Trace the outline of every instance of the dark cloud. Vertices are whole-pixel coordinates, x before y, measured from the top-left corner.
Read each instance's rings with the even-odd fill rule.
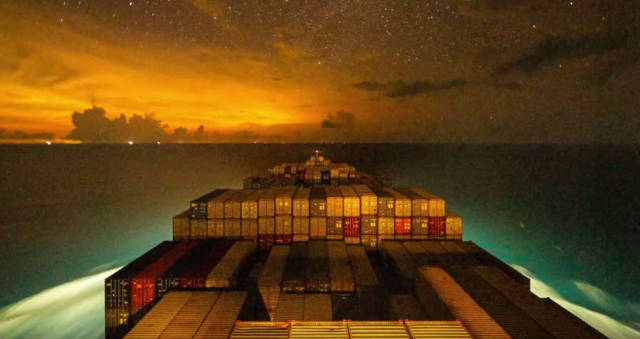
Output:
[[[587,35],[574,39],[551,37],[545,39],[531,52],[523,55],[511,61],[499,65],[494,69],[493,76],[500,76],[515,71],[519,71],[530,74],[538,70],[544,66],[563,58],[578,58],[596,54],[603,54],[618,49],[627,47],[629,40],[629,32],[625,30],[620,32],[598,33]]]
[[[467,84],[466,80],[459,78],[437,83],[426,81],[421,81],[407,84],[393,90],[387,96],[394,97],[398,97],[411,96],[420,94],[424,93],[433,92],[449,89],[463,87]]]
[[[373,81],[362,81],[364,82],[357,83],[353,85],[353,87],[365,90],[372,91],[387,90],[389,86],[389,84],[388,83],[384,83]]]
[[[365,81],[352,85],[356,88],[368,91],[382,91],[386,92],[386,95],[393,98],[416,95],[424,93],[437,91],[465,86],[467,84],[466,80],[459,78],[441,82],[419,81],[408,83],[402,81],[388,82]]]
[[[66,138],[74,140],[79,140],[89,142],[121,142],[132,140],[139,142],[153,142],[166,139],[167,135],[165,130],[167,126],[162,124],[161,120],[156,120],[152,114],[146,114],[142,116],[135,114],[127,120],[123,113],[118,118],[110,119],[106,117],[106,111],[102,108],[95,106],[82,112],[74,112],[72,115],[72,121],[74,128]]]
[[[323,128],[346,128],[353,127],[355,121],[355,117],[353,113],[342,110],[335,113],[329,113],[327,118],[322,121],[321,126]]]
[[[0,127],[0,139],[52,139],[55,137],[54,133],[45,132],[33,133],[27,133],[19,130],[10,132]]]

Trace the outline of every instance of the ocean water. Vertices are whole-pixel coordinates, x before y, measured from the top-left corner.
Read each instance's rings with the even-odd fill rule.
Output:
[[[636,329],[640,326],[640,146],[572,146],[532,145],[527,146],[337,144],[310,145],[264,144],[237,145],[164,144],[154,145],[0,145],[0,295],[0,320],[11,320],[12,327],[4,327],[4,334],[15,333],[31,308],[22,305],[39,295],[55,295],[61,303],[71,282],[85,280],[126,263],[163,240],[171,239],[171,217],[187,208],[188,201],[215,188],[241,188],[243,178],[285,161],[302,161],[316,148],[335,162],[347,162],[370,173],[392,177],[395,186],[420,186],[446,198],[447,206],[464,217],[464,240],[472,240],[504,261],[529,272],[565,300]],[[95,308],[84,304],[76,322],[86,318],[94,331],[82,332],[86,336],[99,335],[103,331],[100,289],[93,289]],[[40,317],[31,317],[30,327],[46,318],[47,311],[61,308],[35,299]],[[85,298],[70,299],[77,304]],[[48,323],[53,332],[58,328]]]

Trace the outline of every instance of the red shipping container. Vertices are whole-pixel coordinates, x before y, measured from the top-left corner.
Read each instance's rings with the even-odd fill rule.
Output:
[[[274,244],[274,235],[270,234],[260,234],[262,235],[258,235],[258,246],[260,250],[268,250],[272,248]]]
[[[290,244],[292,243],[292,240],[293,236],[289,234],[287,235],[276,235],[275,238],[275,243],[279,245]]]
[[[395,234],[406,235],[410,235],[411,233],[411,217],[396,217],[395,220]]]
[[[428,238],[446,238],[446,217],[429,217],[428,222]]]
[[[177,245],[159,259],[137,275],[131,281],[131,315],[134,315],[149,305],[155,300],[156,293],[156,280],[178,260],[198,243],[197,241],[184,241]]]
[[[199,263],[193,267],[190,271],[186,272],[180,280],[179,284],[180,288],[188,289],[197,288],[205,288],[205,281],[211,270],[213,270],[218,263],[231,247],[234,242],[232,241],[217,241],[213,249],[203,257],[199,259]]]
[[[343,236],[346,237],[360,237],[361,233],[361,221],[360,217],[344,217],[343,220]]]

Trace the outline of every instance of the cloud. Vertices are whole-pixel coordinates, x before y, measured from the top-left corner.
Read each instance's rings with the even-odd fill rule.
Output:
[[[584,57],[596,54],[601,54],[627,47],[629,39],[629,32],[625,30],[619,32],[597,33],[582,36],[576,39],[572,39],[553,37],[549,37],[540,42],[535,49],[531,52],[497,66],[492,73],[493,76],[500,76],[511,72],[518,71],[531,74],[543,67],[560,59],[569,58],[577,58]]]
[[[321,122],[321,128],[346,128],[353,127],[355,121],[355,117],[353,113],[341,110],[333,114],[329,112],[328,117]]]
[[[392,91],[388,95],[391,97],[399,97],[410,96],[424,93],[444,90],[454,88],[464,87],[467,83],[466,80],[459,78],[437,83],[425,81],[421,81],[408,84],[405,85]]]
[[[104,336],[104,279],[120,269],[116,268],[91,275],[48,289],[1,309],[0,310],[0,338],[100,338]]]
[[[510,265],[529,278],[531,282],[531,292],[542,298],[549,298],[605,335],[610,338],[636,338],[640,337],[640,331],[637,330],[623,323],[604,314],[594,311],[582,306],[566,300],[562,295],[553,288],[540,280],[530,271],[524,267],[515,264]],[[592,296],[598,300],[603,301],[608,299],[598,292]],[[594,290],[589,287],[585,289],[591,292]],[[583,288],[586,285],[582,284]]]
[[[393,98],[417,95],[423,93],[434,92],[454,88],[463,87],[467,85],[467,81],[461,78],[457,78],[442,82],[420,81],[406,83],[402,81],[387,82],[365,81],[354,84],[353,87],[368,91],[382,91],[386,92],[386,95]]]

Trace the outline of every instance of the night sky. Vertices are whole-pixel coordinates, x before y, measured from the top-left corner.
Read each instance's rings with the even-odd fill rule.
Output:
[[[289,141],[385,141],[475,143],[636,143],[640,142],[640,63],[640,1],[623,0],[553,1],[549,0],[333,1],[217,1],[24,0],[0,2],[0,129],[32,133],[46,131],[63,138],[73,129],[71,114],[96,106],[103,108],[109,118],[151,113],[168,125],[167,132],[181,125],[191,130],[203,125],[207,131],[233,132],[244,131],[252,138]]]

